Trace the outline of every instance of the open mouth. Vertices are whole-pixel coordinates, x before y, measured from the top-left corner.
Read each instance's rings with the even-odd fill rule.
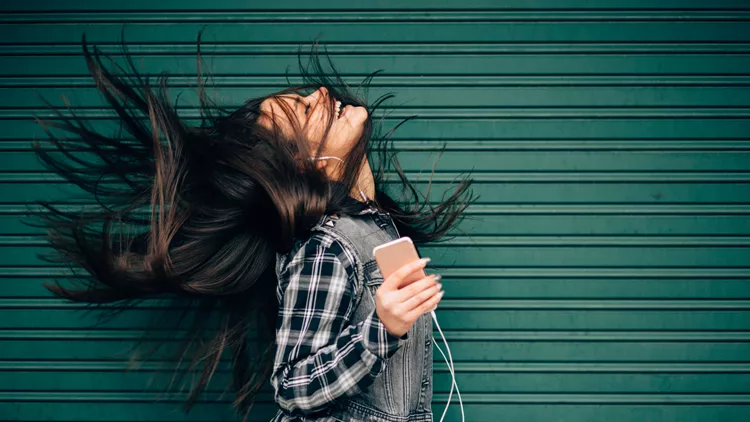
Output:
[[[340,119],[342,116],[343,115],[342,110],[342,104],[340,101],[336,100],[335,103],[336,119]]]

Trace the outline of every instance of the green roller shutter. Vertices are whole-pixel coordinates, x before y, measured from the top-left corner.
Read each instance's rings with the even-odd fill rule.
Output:
[[[30,150],[30,140],[45,136],[30,115],[49,116],[35,92],[62,107],[64,93],[81,114],[106,119],[80,53],[81,33],[108,52],[116,51],[123,22],[131,51],[147,73],[171,70],[174,84],[192,98],[196,34],[206,23],[203,54],[219,85],[218,99],[228,105],[283,87],[286,69],[296,72],[296,49],[319,35],[348,81],[358,82],[371,71],[385,70],[373,83],[371,99],[391,91],[397,95],[389,124],[418,113],[395,133],[403,166],[414,174],[430,167],[442,142],[448,143],[435,179],[444,188],[460,173],[472,169],[479,198],[454,241],[423,250],[443,275],[446,295],[437,313],[452,348],[468,421],[522,421],[692,422],[750,421],[750,4],[745,0],[560,0],[366,1],[134,0],[126,1],[3,1],[0,30],[0,420],[43,421],[231,421],[229,394],[217,399],[223,386],[216,382],[208,399],[187,416],[179,412],[179,397],[153,401],[157,390],[146,385],[168,378],[156,365],[125,373],[123,352],[132,344],[150,311],[133,312],[96,329],[87,329],[95,319],[52,297],[40,286],[51,270],[35,256],[45,249],[41,232],[19,224],[27,203],[41,196],[61,203],[72,190],[41,171]],[[436,352],[434,412],[438,418],[447,398],[450,376]],[[275,409],[267,394],[253,412],[253,420],[267,420]],[[448,421],[461,420],[457,407],[451,408]]]

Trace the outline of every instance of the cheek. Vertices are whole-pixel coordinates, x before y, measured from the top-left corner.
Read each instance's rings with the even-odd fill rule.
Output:
[[[359,139],[364,129],[364,124],[368,116],[367,110],[362,107],[358,107],[350,111],[350,113],[346,118],[336,121],[329,134],[325,150],[332,154],[345,154],[351,149],[352,143]]]
[[[326,147],[327,150],[336,155],[346,154],[348,147],[350,134],[347,130],[341,131],[331,132]]]

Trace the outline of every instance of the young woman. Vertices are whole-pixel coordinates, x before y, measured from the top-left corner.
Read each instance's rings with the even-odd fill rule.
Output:
[[[118,313],[146,300],[168,297],[184,310],[170,332],[184,340],[179,344],[177,374],[198,372],[184,406],[188,411],[209,383],[224,357],[230,359],[235,408],[246,417],[261,387],[270,379],[278,409],[273,421],[432,421],[432,324],[429,314],[443,295],[435,274],[414,281],[416,271],[426,266],[426,259],[405,266],[384,281],[372,256],[373,247],[401,236],[410,236],[417,246],[440,239],[460,222],[464,209],[473,201],[467,178],[435,205],[409,181],[388,144],[391,132],[383,138],[374,132],[372,114],[388,96],[369,105],[346,85],[331,64],[333,76],[326,76],[314,46],[312,58],[313,72],[300,65],[304,84],[246,101],[235,109],[222,108],[207,98],[202,80],[199,33],[198,42],[198,91],[200,124],[190,124],[169,101],[165,74],[155,90],[137,71],[125,50],[130,76],[117,76],[104,67],[97,49],[90,53],[83,37],[84,58],[98,89],[117,115],[118,133],[109,136],[87,126],[81,117],[59,115],[56,121],[41,121],[56,151],[34,144],[38,156],[49,169],[97,199],[80,210],[69,210],[41,200],[44,227],[48,229],[50,244],[57,253],[46,259],[78,268],[73,286],[58,281],[46,287],[59,297],[90,304],[108,304],[104,310]],[[53,136],[50,126],[75,134],[63,140]],[[163,334],[168,317],[155,323]],[[385,180],[392,168],[399,179]],[[397,201],[388,192],[401,193]]]

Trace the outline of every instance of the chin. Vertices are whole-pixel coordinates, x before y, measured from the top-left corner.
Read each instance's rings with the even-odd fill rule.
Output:
[[[350,110],[348,115],[346,117],[352,125],[356,126],[362,124],[368,117],[368,113],[366,107],[355,107]]]

